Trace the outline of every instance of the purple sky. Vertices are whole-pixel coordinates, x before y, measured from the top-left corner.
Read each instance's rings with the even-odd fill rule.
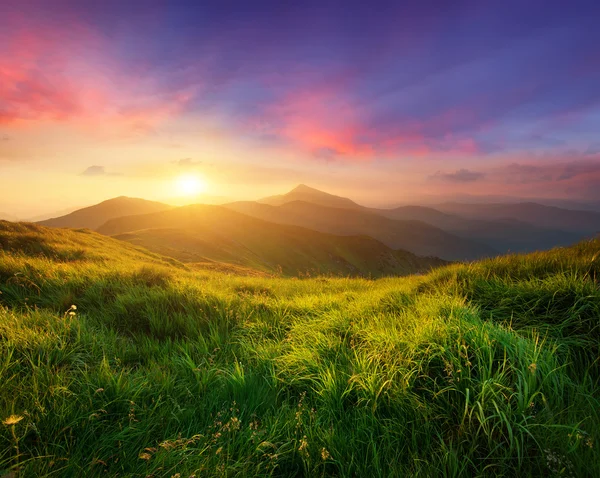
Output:
[[[30,210],[35,202],[58,199],[55,194],[40,192],[41,172],[68,180],[93,167],[108,174],[83,175],[88,183],[73,188],[72,203],[116,193],[151,196],[159,177],[176,174],[179,162],[205,178],[211,193],[234,198],[276,192],[300,180],[368,202],[463,193],[600,200],[600,7],[594,2],[573,1],[433,2],[293,2],[183,2],[82,2],[6,0],[0,3],[0,181],[6,181],[0,204],[9,202],[8,184],[36,185],[29,195]]]

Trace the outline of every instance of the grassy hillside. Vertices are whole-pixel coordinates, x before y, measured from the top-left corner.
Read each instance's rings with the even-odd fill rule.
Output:
[[[166,210],[172,207],[163,203],[136,198],[122,197],[117,197],[92,206],[80,209],[66,215],[38,222],[40,225],[52,227],[84,228],[95,229],[111,219],[123,216],[142,214]]]
[[[119,218],[105,223],[98,231],[147,248],[155,252],[176,258],[185,262],[198,262],[217,261],[285,275],[320,274],[375,276],[402,275],[427,271],[446,262],[436,258],[421,258],[405,251],[394,250],[367,236],[336,236],[298,227],[274,224],[244,215],[219,206],[193,205],[150,214]]]
[[[20,476],[491,476],[600,476],[600,393],[598,359],[600,340],[600,241],[587,242],[571,248],[524,256],[510,256],[468,265],[453,265],[423,276],[380,280],[320,278],[296,279],[233,276],[216,272],[198,271],[117,240],[86,231],[55,230],[0,222],[0,474],[11,471]]]
[[[252,202],[238,202],[225,205],[230,209],[271,222],[283,224],[292,224],[317,230],[323,232],[342,235],[361,234],[370,236],[395,249],[403,249],[422,256],[437,256],[447,260],[470,260],[486,256],[496,255],[496,251],[488,246],[451,234],[421,221],[411,220],[395,220],[363,210],[327,207],[303,201],[295,201],[278,206],[274,206]]]

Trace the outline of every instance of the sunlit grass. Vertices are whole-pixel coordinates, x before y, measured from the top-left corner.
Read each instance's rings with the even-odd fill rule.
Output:
[[[0,474],[11,471],[26,476],[270,476],[600,476],[600,394],[598,366],[600,338],[599,241],[583,243],[572,248],[525,256],[512,256],[437,270],[425,276],[374,280],[321,277],[305,279],[242,276],[195,269],[88,231],[74,232],[0,223]]]

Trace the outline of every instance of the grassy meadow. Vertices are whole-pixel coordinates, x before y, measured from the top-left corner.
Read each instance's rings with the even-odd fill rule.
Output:
[[[288,476],[386,477],[391,476],[600,476],[600,240],[585,242],[569,248],[442,267],[424,275],[374,280],[330,277],[294,278],[204,270],[86,230],[63,230],[0,221],[0,476],[119,476],[123,477]]]

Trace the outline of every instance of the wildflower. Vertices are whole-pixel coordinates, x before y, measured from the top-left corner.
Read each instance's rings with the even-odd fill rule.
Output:
[[[10,415],[9,417],[5,419],[2,423],[6,426],[13,426],[20,422],[25,417],[18,415]]]
[[[308,443],[307,438],[305,435],[300,441],[300,446],[298,447],[298,451],[300,452],[308,458],[309,456],[308,447]]]
[[[537,364],[535,363],[533,363],[528,366],[529,371],[533,374],[535,374],[537,369]]]
[[[232,430],[234,431],[239,429],[241,426],[241,421],[236,417],[232,417],[227,425],[226,424],[227,429]]]
[[[148,453],[144,452],[139,454],[139,459],[145,460],[147,461],[151,459],[151,455]]]
[[[327,449],[323,447],[321,451],[321,457],[323,461],[324,461],[328,460],[331,456]]]

